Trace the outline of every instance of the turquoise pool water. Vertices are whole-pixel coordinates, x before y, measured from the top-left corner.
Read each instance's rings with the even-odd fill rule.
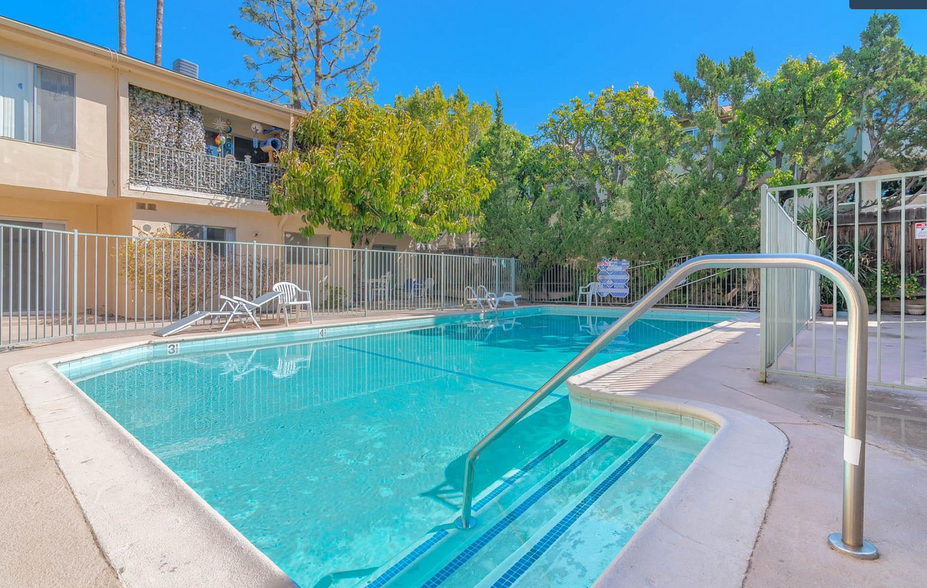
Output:
[[[171,359],[151,360],[73,378],[83,390],[303,587],[375,582],[380,567],[453,515],[459,506],[463,457],[472,445],[616,319],[612,316],[547,313],[507,316],[495,322],[466,319],[421,328],[284,345],[273,345],[244,350],[185,353]],[[478,465],[478,492],[559,441],[560,462],[538,468],[540,477],[607,432],[608,450],[595,455],[623,456],[651,429],[639,419],[584,417],[580,426],[564,390],[555,395],[484,454]],[[640,486],[633,502],[600,500],[623,515],[623,524],[584,522],[584,526],[609,536],[600,539],[610,551],[589,562],[566,553],[562,576],[577,579],[576,587],[595,579],[691,461],[708,438],[680,431],[662,431],[661,460],[641,463],[627,483]],[[657,313],[639,321],[591,363],[598,365],[714,324],[719,317],[690,315],[665,320]],[[587,467],[604,471],[612,462],[589,460]],[[423,568],[407,585],[427,580],[431,571]],[[478,579],[461,576],[457,585],[475,585]]]

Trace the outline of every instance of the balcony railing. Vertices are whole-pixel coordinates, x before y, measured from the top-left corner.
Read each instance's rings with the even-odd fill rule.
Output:
[[[151,186],[267,201],[269,197],[271,185],[282,176],[276,165],[257,164],[190,151],[138,142],[130,141],[130,183],[136,185]]]

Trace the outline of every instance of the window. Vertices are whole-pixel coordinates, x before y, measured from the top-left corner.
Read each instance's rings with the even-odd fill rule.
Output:
[[[34,66],[30,63],[16,59],[0,55],[0,136],[32,142],[33,86]]]
[[[75,85],[74,75],[42,66],[36,66],[35,121],[36,142],[63,147],[75,148]]]
[[[330,237],[326,235],[315,235],[307,237],[298,232],[284,232],[284,245],[287,245],[287,263],[307,265],[328,265],[329,261],[329,253],[327,249],[319,249],[329,247],[329,241]],[[308,247],[313,247],[313,249],[302,249],[296,246]]]
[[[0,55],[0,137],[5,137],[70,148],[74,148],[76,143],[76,120],[75,75],[6,56]]]
[[[207,226],[203,225],[176,223],[171,225],[171,229],[172,233],[179,233],[187,238],[217,242],[212,244],[212,249],[214,253],[221,256],[225,256],[230,250],[230,245],[224,242],[235,241],[235,229],[231,228]]]

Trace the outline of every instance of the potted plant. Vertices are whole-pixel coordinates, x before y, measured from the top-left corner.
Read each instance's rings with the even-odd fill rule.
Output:
[[[820,310],[821,316],[826,318],[834,316],[834,302],[833,298],[834,294],[832,284],[827,280],[821,280],[821,299]]]
[[[921,288],[919,282],[920,272],[912,273],[906,276],[902,287],[900,275],[894,272],[890,264],[884,263],[882,269],[881,289],[882,293],[882,311],[893,314],[901,312],[901,295],[905,297],[904,305],[906,314],[924,314],[925,310],[924,299],[917,297]]]

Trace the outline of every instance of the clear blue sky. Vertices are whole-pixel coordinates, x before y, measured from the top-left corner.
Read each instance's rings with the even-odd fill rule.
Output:
[[[609,85],[622,89],[636,82],[653,87],[659,96],[673,85],[674,70],[692,73],[696,57],[704,52],[717,61],[753,48],[761,68],[770,74],[787,57],[814,54],[822,59],[839,52],[844,45],[855,45],[870,12],[849,10],[849,0],[750,2],[730,0],[708,3],[670,1],[629,3],[612,0],[572,2],[537,0],[379,0],[377,13],[369,20],[382,28],[380,53],[371,73],[378,83],[377,101],[390,103],[396,94],[439,83],[449,92],[461,86],[473,99],[491,101],[497,88],[502,95],[508,121],[530,134],[557,104]],[[232,39],[227,26],[239,22],[237,0],[165,0],[164,64],[169,65],[177,56],[199,63],[201,78],[221,85],[246,74],[241,60],[246,48]],[[117,0],[46,0],[19,2],[8,0],[0,8],[1,15],[114,49],[117,45]],[[153,59],[154,0],[127,0],[129,54],[145,60]],[[899,11],[902,37],[919,52],[927,54],[927,11]]]

